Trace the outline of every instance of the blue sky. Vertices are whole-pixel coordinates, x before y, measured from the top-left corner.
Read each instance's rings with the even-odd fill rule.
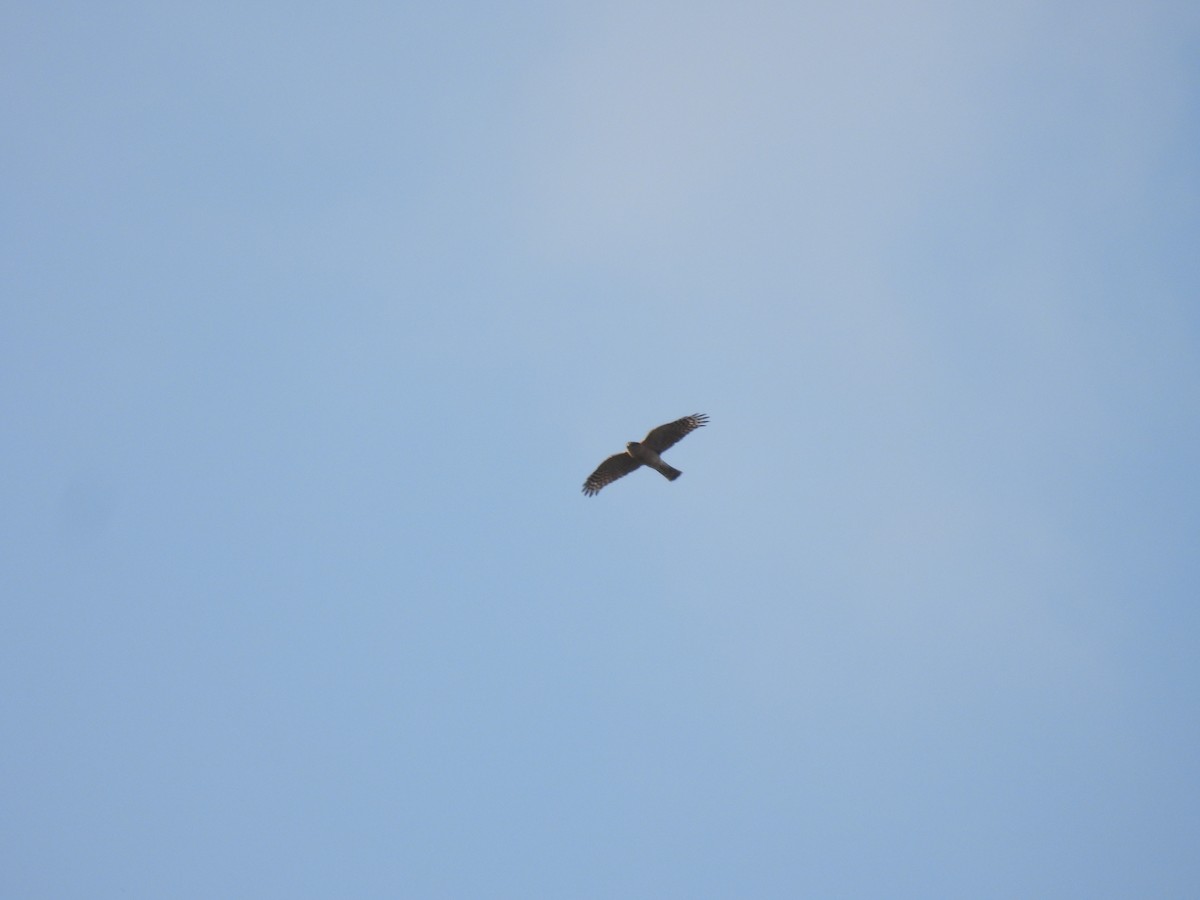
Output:
[[[1110,897],[1195,895],[1200,835],[1200,483],[1200,166],[1200,16],[1189,3],[629,3],[587,4],[8,4],[1,15],[4,189],[0,319],[2,695],[0,893],[14,897]],[[637,472],[588,500],[578,490],[593,466],[653,425],[696,411],[713,421],[668,454],[684,478]]]

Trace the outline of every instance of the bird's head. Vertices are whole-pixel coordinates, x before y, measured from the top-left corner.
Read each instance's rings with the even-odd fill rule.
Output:
[[[626,447],[628,452],[632,453],[634,450],[640,446],[640,442],[627,442]]]

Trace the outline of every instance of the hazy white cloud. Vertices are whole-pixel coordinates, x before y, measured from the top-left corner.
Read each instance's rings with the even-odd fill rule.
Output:
[[[885,255],[897,231],[909,236],[958,191],[985,209],[1021,202],[1035,207],[1085,203],[1101,214],[1117,214],[1136,200],[1186,107],[1182,77],[1186,59],[1174,28],[1179,16],[1170,9],[1112,4],[1087,10],[1020,3],[987,10],[937,2],[897,4],[867,3],[794,6],[764,3],[746,6],[612,5],[580,16],[531,75],[522,158],[527,203],[522,224],[534,250],[587,259],[660,254],[717,234],[728,241],[762,241],[764,229],[783,229],[836,255]]]
[[[531,195],[530,224],[536,240],[588,255],[600,249],[671,245],[690,233],[715,200],[726,206],[730,193],[747,192],[771,206],[778,194],[790,197],[827,228],[908,197],[963,140],[973,118],[969,79],[980,64],[980,53],[964,54],[963,43],[972,41],[973,24],[933,12],[873,3],[796,8],[786,5],[680,7],[670,4],[609,8],[582,21],[539,69],[531,94],[527,172]],[[981,55],[997,52],[997,37],[991,33]]]

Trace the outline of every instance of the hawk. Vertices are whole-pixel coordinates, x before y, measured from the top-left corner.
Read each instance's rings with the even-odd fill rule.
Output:
[[[673,482],[683,473],[662,460],[660,455],[694,430],[707,424],[709,418],[703,414],[694,414],[654,428],[640,442],[627,442],[626,452],[613,455],[604,460],[587,479],[583,486],[583,493],[588,496],[594,496],[605,486],[644,465],[651,467]]]

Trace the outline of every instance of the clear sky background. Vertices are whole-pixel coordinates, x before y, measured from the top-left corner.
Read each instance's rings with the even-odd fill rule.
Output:
[[[1200,893],[1200,18],[1195,2],[631,3],[6,3],[0,15],[3,198],[0,255],[0,895],[13,898],[644,897],[1186,897]],[[713,420],[667,455],[686,474],[674,484],[641,470],[588,500],[579,489],[594,465],[655,425],[697,411]]]

